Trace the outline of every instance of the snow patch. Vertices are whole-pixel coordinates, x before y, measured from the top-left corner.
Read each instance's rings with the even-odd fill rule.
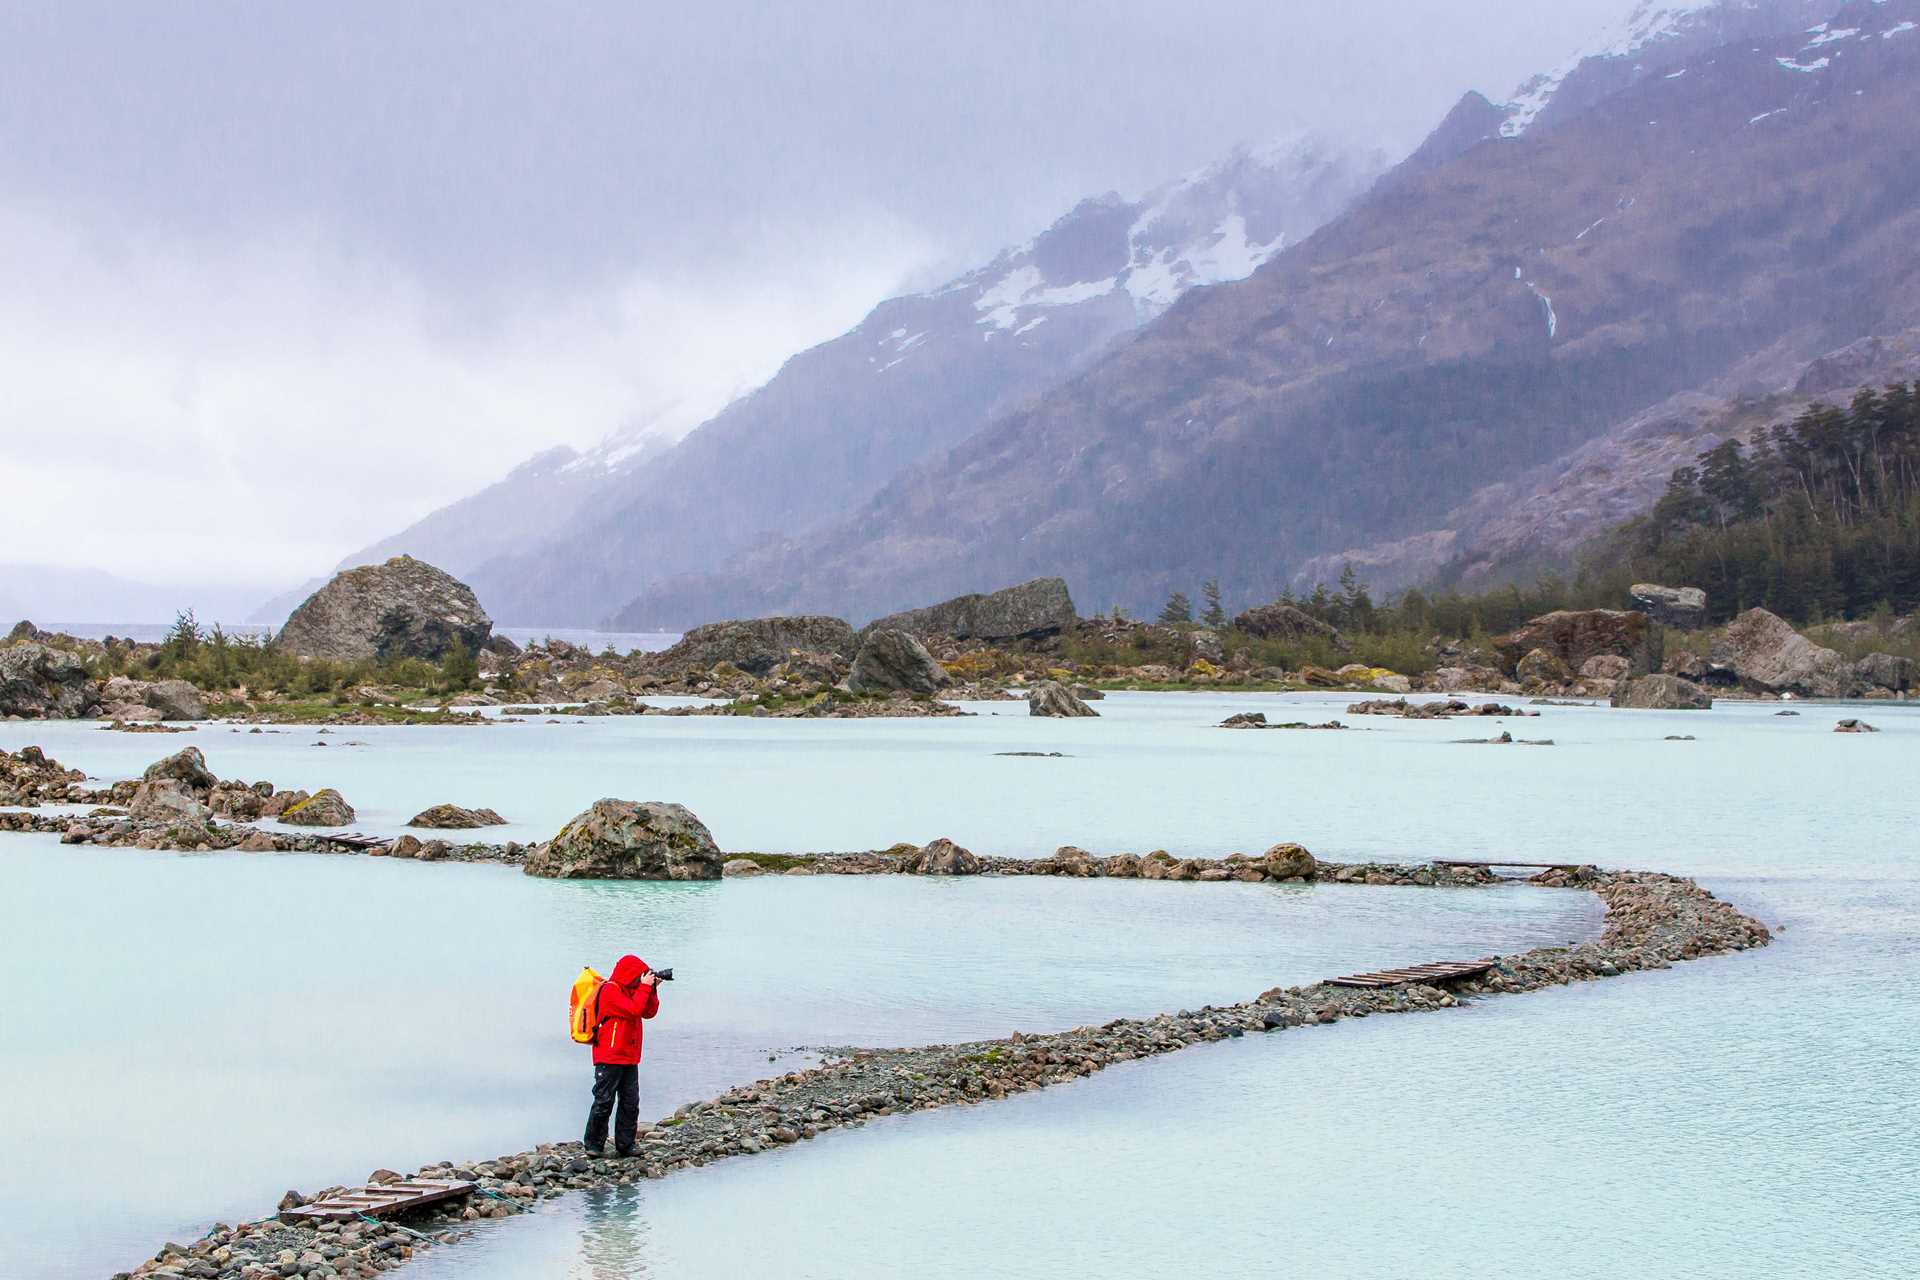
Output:
[[[1499,132],[1506,137],[1518,137],[1528,129],[1568,77],[1588,58],[1627,57],[1677,32],[1694,13],[1716,6],[1722,0],[1671,0],[1667,3],[1644,0],[1623,21],[1605,28],[1562,63],[1546,73],[1537,75],[1521,86],[1505,105],[1508,115]]]
[[[1880,38],[1884,39],[1915,30],[1917,24],[1912,21],[1903,21],[1881,33]]]
[[[1803,64],[1786,57],[1775,57],[1775,63],[1782,68],[1796,72],[1809,73],[1821,71],[1830,65],[1831,61],[1830,57],[1822,56],[1809,63]]]
[[[1066,306],[1100,297],[1112,291],[1117,283],[1116,278],[1051,287],[1047,287],[1040,270],[1030,264],[1011,270],[990,288],[983,291],[975,301],[975,309],[982,313],[976,324],[990,325],[995,330],[1011,330],[1019,321],[1022,309]]]
[[[1840,40],[1846,39],[1859,34],[1860,29],[1855,27],[1826,30],[1807,43],[1804,48],[1809,49]]]
[[[1789,108],[1783,107],[1751,116],[1748,123],[1750,125],[1758,123],[1768,118],[1786,112]]]

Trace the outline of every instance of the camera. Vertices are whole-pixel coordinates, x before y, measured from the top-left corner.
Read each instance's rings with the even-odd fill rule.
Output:
[[[674,978],[674,969],[670,968],[654,969],[652,972],[660,982],[672,981]]]

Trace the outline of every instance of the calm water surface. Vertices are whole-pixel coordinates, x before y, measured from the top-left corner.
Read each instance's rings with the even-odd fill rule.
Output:
[[[1118,695],[1094,722],[1031,721],[1015,703],[965,721],[593,720],[581,723],[134,737],[73,725],[0,724],[0,746],[28,743],[110,779],[191,740],[220,774],[341,788],[377,832],[442,799],[501,808],[523,839],[545,835],[599,794],[683,800],[733,849],[860,848],[947,834],[980,851],[1035,854],[1069,841],[1094,849],[1222,853],[1298,838],[1324,856],[1541,855],[1687,871],[1785,930],[1768,951],[1431,1017],[1377,1020],[1187,1052],[1004,1104],[905,1118],[512,1221],[428,1265],[467,1275],[1040,1275],[1060,1272],[1363,1275],[1895,1275],[1914,1271],[1916,1002],[1910,990],[1920,915],[1911,803],[1920,721],[1908,707],[1728,706],[1703,714],[1552,708],[1526,722],[1374,723],[1348,734],[1230,733],[1209,726],[1234,709],[1322,720],[1345,699]],[[26,994],[0,1029],[7,1076],[48,1103],[6,1123],[0,1194],[38,1209],[0,1232],[25,1274],[99,1274],[216,1215],[259,1213],[285,1184],[311,1186],[386,1163],[489,1154],[574,1130],[580,1067],[558,1030],[557,992],[580,962],[608,962],[629,940],[683,972],[647,1060],[647,1111],[768,1071],[767,1054],[832,1041],[903,1043],[1062,1025],[1219,999],[1361,965],[1563,940],[1596,927],[1590,899],[1519,889],[1486,894],[1131,884],[764,880],[709,886],[559,886],[490,868],[424,867],[356,859],[88,853],[15,836],[0,844],[0,951]],[[125,1030],[72,1029],[60,984],[130,996]],[[85,1206],[101,1169],[129,1227],[119,1237]],[[1456,746],[1505,727],[1555,748]],[[1885,732],[1834,736],[1833,719],[1858,712]],[[1066,759],[998,758],[1003,750],[1064,750]]]

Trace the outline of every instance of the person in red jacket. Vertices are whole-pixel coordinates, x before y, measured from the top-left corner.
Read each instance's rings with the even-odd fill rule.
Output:
[[[632,1156],[638,1121],[638,1064],[642,1055],[642,1020],[654,1017],[659,1010],[658,977],[638,956],[624,955],[616,964],[609,979],[599,987],[595,998],[594,1079],[584,1142],[588,1151],[597,1155],[605,1149],[610,1115],[614,1123],[614,1147],[619,1156]]]

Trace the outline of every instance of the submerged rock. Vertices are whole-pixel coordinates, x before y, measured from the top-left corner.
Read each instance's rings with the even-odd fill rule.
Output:
[[[548,878],[691,880],[720,879],[724,860],[706,827],[691,811],[678,804],[654,801],[636,802],[609,798],[600,800],[567,824],[552,840],[535,847],[525,862],[525,873]]]
[[[419,828],[444,829],[469,829],[494,825],[504,825],[508,821],[491,808],[470,809],[451,804],[438,804],[415,815],[406,825]]]
[[[1646,709],[1711,709],[1713,698],[1700,686],[1676,676],[1664,674],[1654,674],[1639,677],[1624,683],[1615,691],[1610,700],[1611,705],[1617,708]]]
[[[881,629],[867,632],[853,663],[848,685],[855,693],[889,693],[898,691],[927,696],[951,682],[951,677],[915,637],[902,630]]]
[[[1852,718],[1839,720],[1835,727],[1835,732],[1844,733],[1873,733],[1878,732],[1876,727],[1864,721]]]
[[[926,607],[899,612],[876,620],[863,629],[863,635],[882,630],[900,630],[919,637],[936,636],[994,641],[1039,637],[1058,633],[1078,621],[1065,580],[1055,577],[1036,579],[987,594],[968,594]]]
[[[1044,681],[1031,690],[1028,696],[1029,714],[1033,716],[1056,717],[1096,717],[1098,713],[1064,686],[1056,681]]]
[[[273,642],[275,648],[299,656],[347,661],[408,658],[439,662],[456,644],[475,654],[489,645],[492,623],[470,588],[434,566],[402,554],[381,564],[350,569],[337,575],[295,610]]]

